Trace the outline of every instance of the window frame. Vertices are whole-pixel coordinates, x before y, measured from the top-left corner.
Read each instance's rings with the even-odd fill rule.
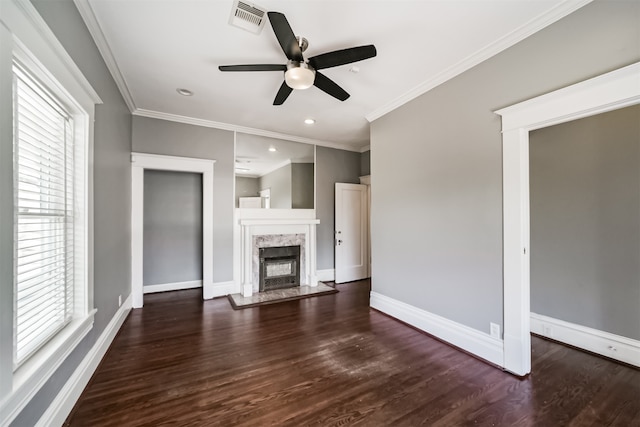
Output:
[[[0,172],[0,259],[0,425],[8,425],[26,406],[92,329],[96,311],[93,299],[93,131],[96,104],[103,103],[88,81],[33,6],[28,0],[0,0]],[[13,213],[13,178],[7,183],[9,175],[13,176],[13,61],[19,63],[60,101],[71,115],[75,125],[74,138],[84,148],[75,167],[82,177],[77,193],[77,204],[82,207],[83,212],[76,225],[82,230],[81,240],[75,239],[82,260],[81,265],[76,265],[74,277],[81,277],[81,291],[74,297],[74,316],[64,328],[14,371],[13,367],[14,279],[13,256],[6,256],[13,253],[14,218]]]

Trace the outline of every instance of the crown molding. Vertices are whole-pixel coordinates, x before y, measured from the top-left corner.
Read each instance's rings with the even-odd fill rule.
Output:
[[[359,151],[360,153],[364,153],[368,151],[370,151],[371,148],[370,145],[366,145],[366,146],[361,147]]]
[[[14,0],[6,3],[3,12],[6,16],[0,16],[0,25],[9,28],[11,32],[18,31],[19,36],[14,40],[15,45],[27,52],[31,51],[20,41],[20,37],[31,40],[30,45],[37,44],[41,51],[49,53],[60,65],[60,70],[64,69],[94,104],[102,104],[103,101],[55,35],[48,25],[29,0]],[[31,26],[22,25],[26,22]],[[49,73],[45,68],[44,73]]]
[[[508,48],[593,1],[594,0],[564,0],[556,6],[532,19],[523,25],[496,41],[488,45],[445,70],[402,95],[365,116],[367,120],[371,122],[396,109],[434,88],[455,77]]]
[[[99,51],[117,86],[130,112],[134,112],[136,108],[133,98],[124,78],[119,68],[112,52],[107,42],[101,27],[88,0],[73,0]]]
[[[328,141],[319,140],[276,132],[226,123],[203,119],[144,109],[137,109],[131,114],[138,116],[158,119],[199,126],[219,129],[272,138],[279,139],[332,148],[348,151],[359,152],[361,148],[354,148],[337,143]]]

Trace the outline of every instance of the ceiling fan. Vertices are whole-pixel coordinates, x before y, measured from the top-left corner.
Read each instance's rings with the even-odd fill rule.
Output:
[[[376,50],[374,45],[367,45],[338,50],[322,54],[304,60],[303,53],[308,46],[308,41],[304,38],[295,36],[284,14],[277,12],[268,12],[268,17],[277,39],[288,60],[286,64],[260,64],[238,65],[225,65],[219,66],[219,71],[284,71],[284,80],[274,100],[273,105],[282,105],[293,89],[307,89],[313,85],[330,95],[342,101],[346,100],[350,95],[337,84],[317,70],[343,65],[371,58],[376,56]]]

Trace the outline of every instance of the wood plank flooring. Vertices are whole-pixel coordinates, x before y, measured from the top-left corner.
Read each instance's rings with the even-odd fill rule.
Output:
[[[236,311],[232,310],[226,298],[202,301],[199,291],[192,290],[146,295],[144,309],[132,311],[65,424],[69,426],[346,426],[635,426],[640,426],[640,371],[533,336],[533,374],[521,380],[440,342],[368,307],[370,282],[362,281],[337,286],[337,294]]]

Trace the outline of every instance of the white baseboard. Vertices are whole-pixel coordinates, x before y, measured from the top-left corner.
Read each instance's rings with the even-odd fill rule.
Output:
[[[327,269],[323,270],[317,270],[317,280],[322,281],[334,281],[335,279],[335,270],[333,269]]]
[[[370,303],[371,307],[428,333],[459,348],[498,366],[504,366],[504,358],[503,341],[477,330],[402,302],[375,292],[371,292]]]
[[[202,287],[202,280],[197,280],[193,281],[189,281],[169,283],[152,285],[143,285],[143,294],[162,292],[178,290],[197,288]]]
[[[237,286],[234,281],[228,281],[226,282],[217,282],[210,285],[205,285],[203,289],[203,299],[210,299],[215,297],[224,296],[231,294],[236,293]]]
[[[119,308],[105,329],[65,384],[36,424],[37,427],[62,426],[99,364],[126,318],[132,306],[132,297],[130,295]]]
[[[598,354],[636,366],[640,367],[640,341],[579,325],[535,313],[531,313],[531,332],[558,341]]]

